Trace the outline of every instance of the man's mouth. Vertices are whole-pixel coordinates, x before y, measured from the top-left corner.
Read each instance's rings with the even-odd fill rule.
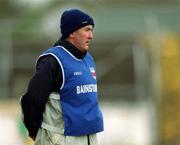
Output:
[[[86,44],[90,44],[90,41],[86,41]]]

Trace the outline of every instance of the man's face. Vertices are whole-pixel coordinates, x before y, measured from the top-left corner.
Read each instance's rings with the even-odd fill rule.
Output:
[[[72,41],[73,45],[74,45],[82,52],[88,51],[89,47],[89,45],[92,39],[93,39],[93,35],[92,31],[93,27],[92,25],[89,25],[85,26],[77,30],[71,34],[71,39],[72,37],[73,43]]]

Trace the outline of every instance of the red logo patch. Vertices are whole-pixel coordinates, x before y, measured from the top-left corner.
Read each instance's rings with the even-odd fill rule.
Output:
[[[96,79],[96,72],[94,68],[90,68],[90,72],[91,72],[93,78]]]

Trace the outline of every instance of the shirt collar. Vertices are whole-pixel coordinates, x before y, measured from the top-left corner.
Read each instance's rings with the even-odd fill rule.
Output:
[[[87,52],[84,53],[82,52],[76,47],[68,41],[66,40],[59,40],[57,44],[56,43],[56,47],[57,45],[61,45],[62,46],[66,49],[73,55],[78,59],[83,59],[86,55]]]

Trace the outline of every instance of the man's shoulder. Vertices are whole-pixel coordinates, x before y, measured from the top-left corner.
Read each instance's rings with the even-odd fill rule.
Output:
[[[62,46],[58,45],[58,46],[51,47],[45,50],[43,53],[54,52],[59,52],[61,50]]]

